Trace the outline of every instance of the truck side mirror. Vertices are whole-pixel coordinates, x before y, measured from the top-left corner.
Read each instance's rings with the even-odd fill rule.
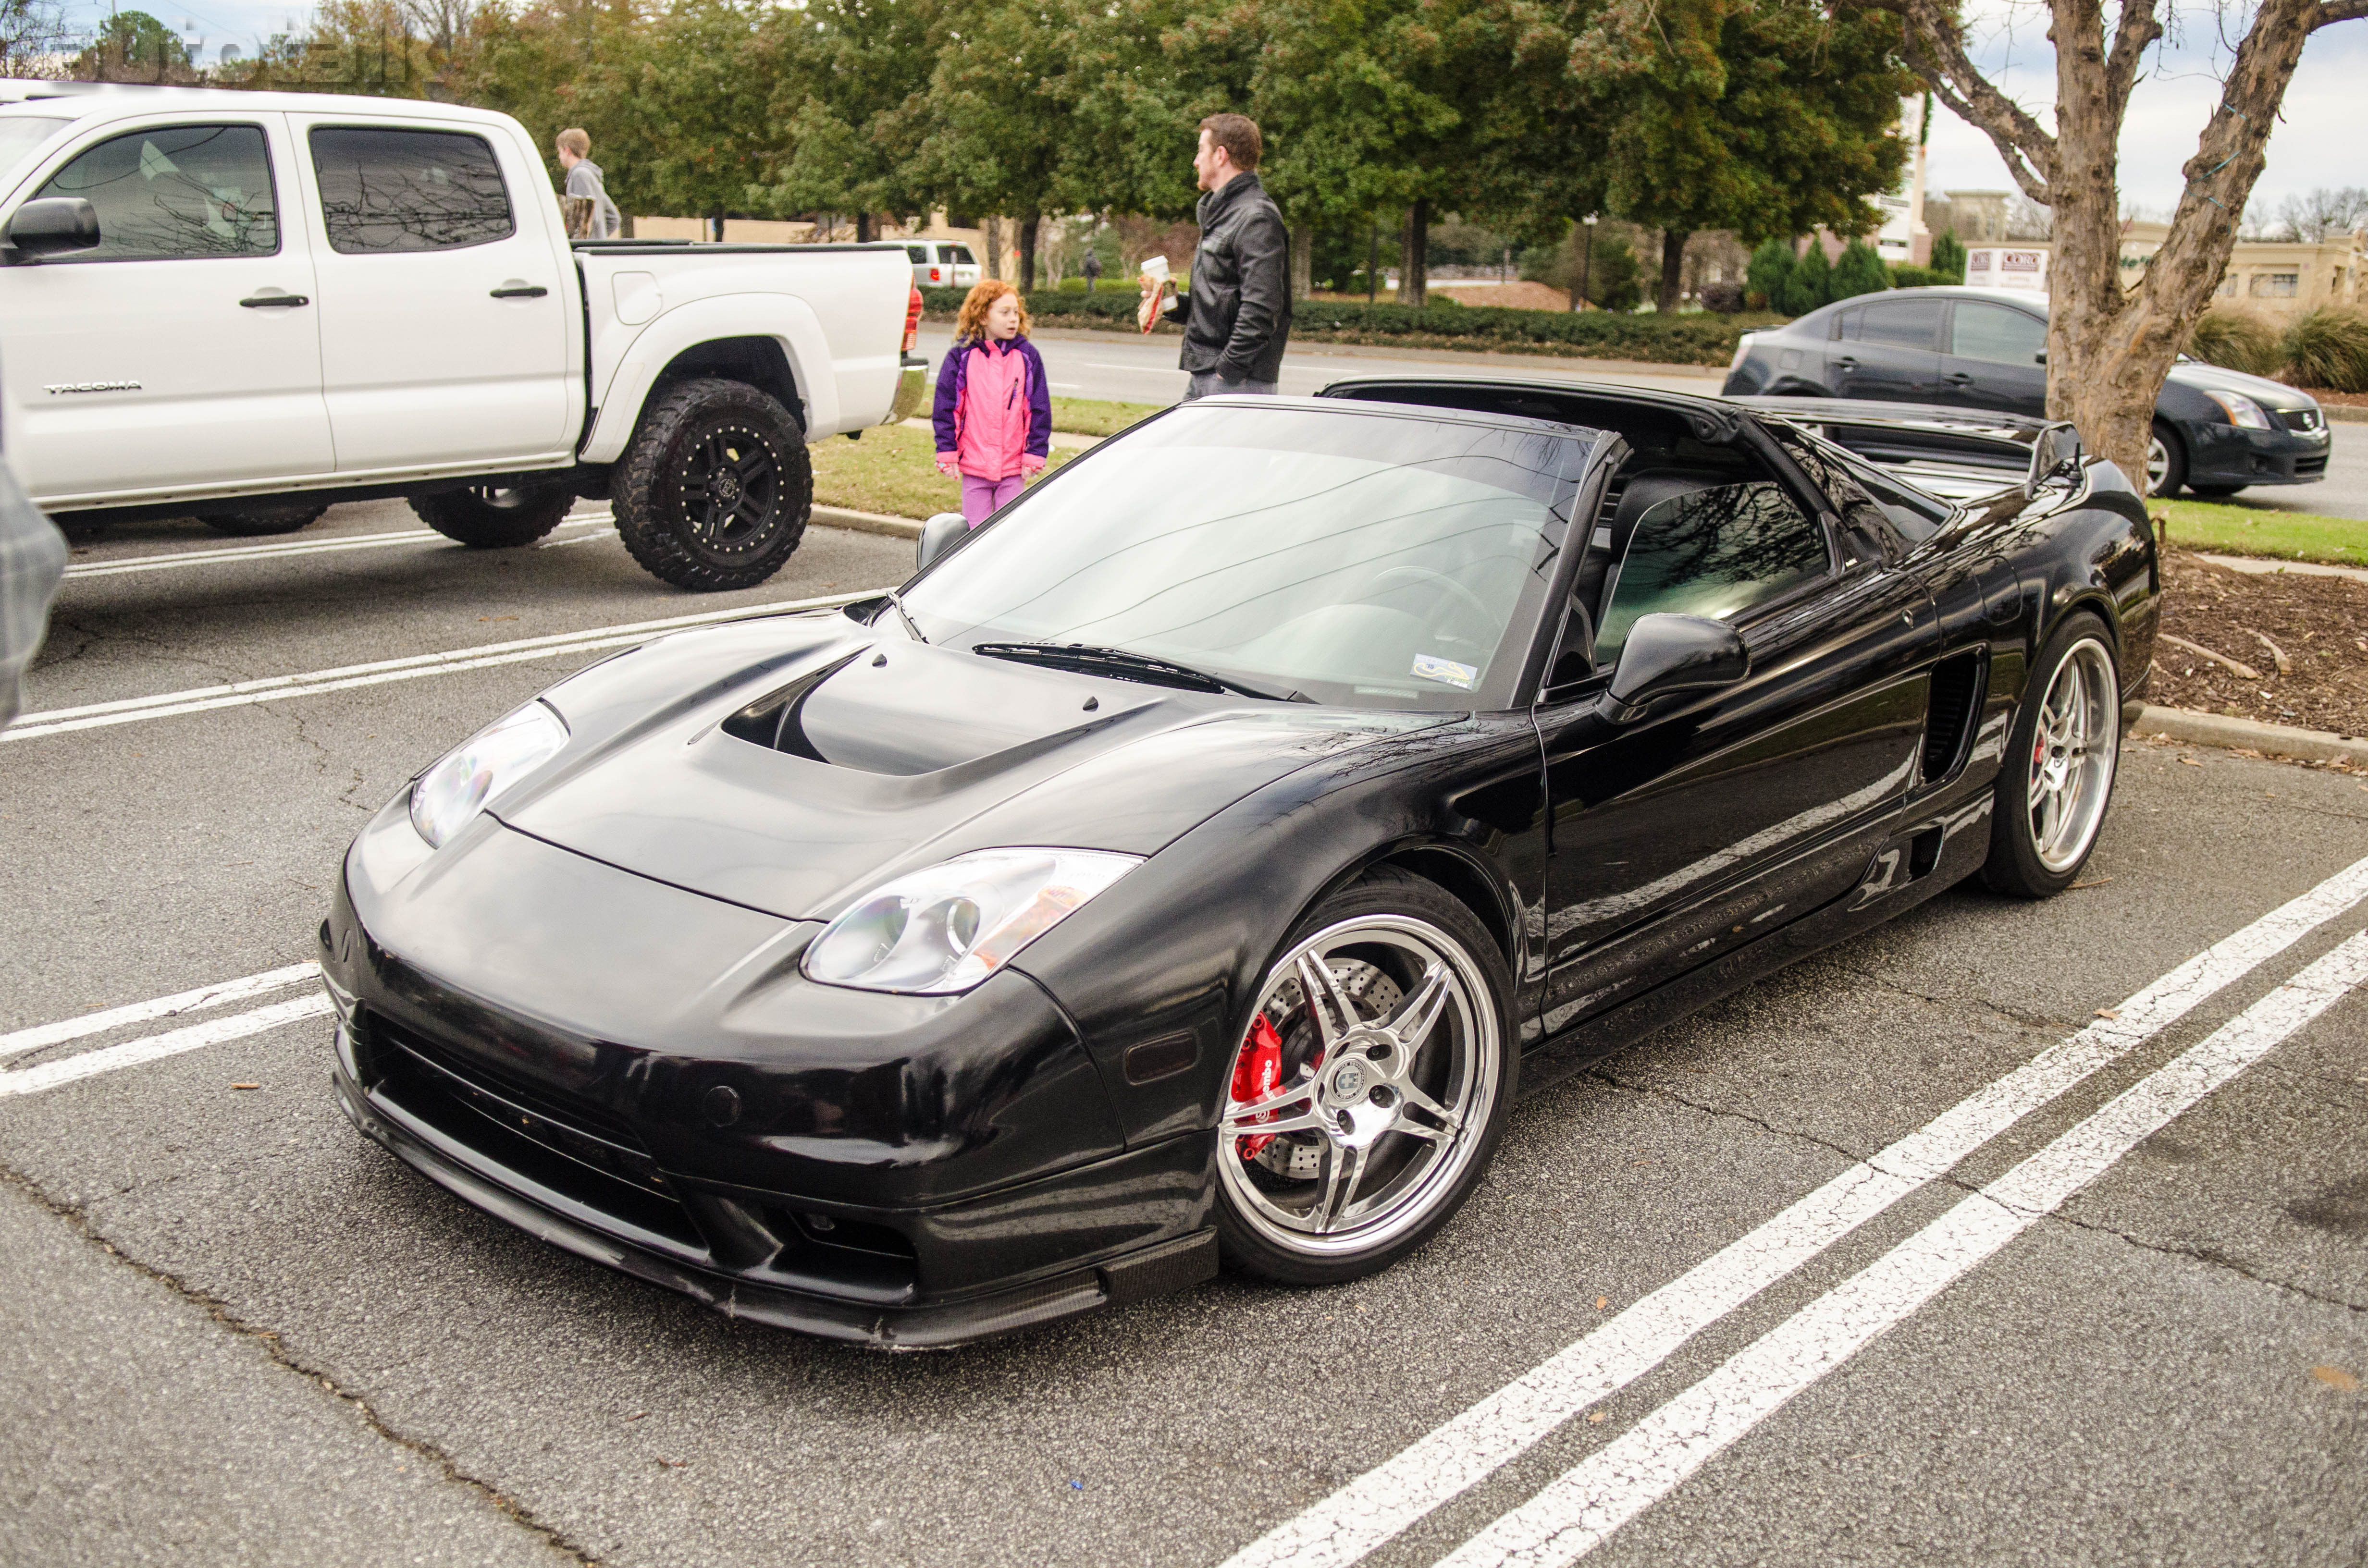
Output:
[[[2046,483],[2058,477],[2076,477],[2082,454],[2081,439],[2076,428],[2067,422],[2053,422],[2041,428],[2033,441],[2029,469],[2023,488],[2027,498],[2034,497]]]
[[[1738,633],[1725,622],[1702,617],[1654,612],[1637,618],[1622,644],[1603,704],[1604,716],[1615,722],[1625,723],[1641,717],[1652,702],[1666,695],[1733,684],[1748,675],[1749,654]]]
[[[6,226],[6,244],[23,256],[38,256],[95,247],[102,242],[98,222],[93,205],[82,198],[47,198],[26,202],[17,209]]]
[[[916,572],[927,568],[967,535],[970,528],[966,517],[960,512],[943,512],[932,516],[924,522],[916,547]]]

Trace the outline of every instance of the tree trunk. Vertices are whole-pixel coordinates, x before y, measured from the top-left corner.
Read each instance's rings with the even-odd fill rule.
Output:
[[[1424,306],[1427,299],[1427,243],[1430,207],[1429,198],[1415,200],[1408,211],[1405,229],[1399,302],[1417,307]]]
[[[1685,252],[1692,231],[1664,230],[1662,241],[1662,267],[1656,301],[1656,311],[1665,314],[1676,312],[1681,301]]]
[[[1022,293],[1033,292],[1035,287],[1037,249],[1042,220],[1039,214],[1031,214],[1019,222],[1019,286]]]
[[[999,280],[1002,277],[1002,261],[1003,230],[1001,217],[989,214],[982,222],[986,254],[985,269],[987,278]]]
[[[1377,217],[1372,221],[1367,272],[1369,306],[1376,301],[1378,290],[1379,243],[1378,222]]]
[[[723,243],[724,236],[725,215],[722,210],[715,210],[710,216],[712,237],[714,243]]]
[[[858,212],[856,219],[856,238],[859,243],[870,243],[876,238],[874,215],[867,210]]]
[[[1312,292],[1312,258],[1315,233],[1313,225],[1302,223],[1292,226],[1289,233],[1291,292],[1293,299],[1304,299]]]

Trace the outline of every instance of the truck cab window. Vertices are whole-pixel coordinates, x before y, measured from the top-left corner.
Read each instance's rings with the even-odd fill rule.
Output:
[[[90,201],[98,217],[101,243],[95,248],[49,257],[46,266],[102,262],[269,256],[280,248],[271,167],[263,131],[251,124],[161,127],[118,135],[85,150],[42,186],[36,198],[80,198]]]
[[[500,241],[515,233],[514,218],[493,149],[482,137],[457,132],[322,126],[311,131],[309,140],[320,187],[324,216],[331,247],[340,254],[373,254],[459,248]]]

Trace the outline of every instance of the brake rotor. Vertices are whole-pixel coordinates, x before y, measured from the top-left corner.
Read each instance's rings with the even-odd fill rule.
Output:
[[[1295,998],[1284,1013],[1285,1024],[1277,1031],[1280,1074],[1277,1085],[1302,1082],[1320,1064],[1321,1039],[1310,1012],[1294,987],[1289,994]],[[1390,1015],[1403,996],[1403,988],[1381,969],[1363,960],[1352,959],[1334,964],[1333,974],[1364,1022]],[[1324,1139],[1321,1133],[1306,1131],[1273,1138],[1256,1150],[1245,1150],[1253,1163],[1280,1176],[1295,1181],[1315,1180],[1322,1169]],[[1253,1026],[1254,1036],[1259,1023],[1276,1028],[1264,1012]],[[1284,999],[1279,995],[1269,1010]]]

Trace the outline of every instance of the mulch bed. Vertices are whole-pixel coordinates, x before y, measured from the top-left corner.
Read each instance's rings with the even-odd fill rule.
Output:
[[[2368,583],[2347,577],[2283,573],[2254,574],[2217,567],[2185,551],[2164,554],[2164,639],[2157,642],[2148,703],[2362,737],[2368,735]],[[2248,668],[2252,678],[2169,641],[2178,637]]]

